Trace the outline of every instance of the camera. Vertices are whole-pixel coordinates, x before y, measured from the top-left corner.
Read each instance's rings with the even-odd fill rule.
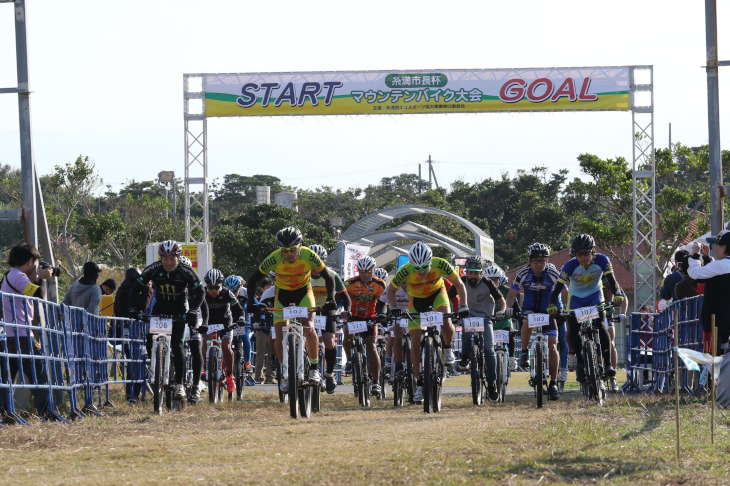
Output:
[[[59,277],[61,273],[61,269],[58,267],[52,267],[49,263],[41,261],[39,266],[43,269],[52,268],[52,273],[53,277]]]

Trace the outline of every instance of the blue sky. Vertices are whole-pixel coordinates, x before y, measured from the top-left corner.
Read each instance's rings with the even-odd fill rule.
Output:
[[[393,69],[467,69],[633,65],[654,64],[655,145],[666,148],[670,122],[673,142],[696,145],[708,143],[705,56],[704,2],[669,1],[553,2],[418,2],[264,2],[162,0],[145,2],[28,0],[31,100],[35,158],[41,174],[84,154],[92,157],[102,178],[117,191],[127,180],[151,180],[162,170],[173,170],[182,177],[184,168],[182,73],[317,71]],[[631,158],[631,114],[623,113],[569,113],[238,118],[208,120],[209,179],[230,173],[274,175],[299,188],[365,186],[404,172],[415,173],[431,154],[439,183],[444,186],[457,179],[473,182],[537,165],[570,169],[570,176],[579,176],[576,158],[580,153]],[[0,94],[0,163],[19,166],[17,96]],[[0,6],[0,88],[16,85],[12,3]],[[720,68],[721,140],[730,143],[729,103],[730,69]],[[718,1],[719,59],[730,59],[730,6]]]

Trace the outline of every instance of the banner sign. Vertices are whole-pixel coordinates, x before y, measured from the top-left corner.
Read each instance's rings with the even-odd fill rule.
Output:
[[[204,83],[205,97],[205,115],[209,117],[236,116],[392,114],[545,111],[626,111],[630,109],[629,66],[611,67],[460,70],[369,71],[229,74],[206,74]]]
[[[350,243],[346,243],[345,248],[343,262],[344,263],[343,274],[343,281],[358,275],[357,267],[356,264],[358,259],[362,256],[367,256],[370,250],[369,246],[358,245]]]

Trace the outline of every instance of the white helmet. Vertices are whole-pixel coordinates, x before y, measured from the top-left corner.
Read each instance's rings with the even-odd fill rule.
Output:
[[[388,273],[384,268],[380,267],[374,270],[374,277],[381,279],[385,281],[388,277]]]
[[[484,277],[488,279],[495,278],[499,278],[501,279],[504,275],[504,274],[501,268],[495,265],[493,265],[484,269],[483,273]]]
[[[184,256],[180,256],[180,263],[184,264],[184,265],[192,267],[192,263],[190,259],[187,257],[183,255]]]
[[[313,244],[309,246],[309,249],[315,252],[320,258],[323,262],[325,262],[328,256],[328,252],[327,251],[322,245],[317,244]]]
[[[424,243],[419,241],[412,246],[409,251],[409,261],[413,266],[418,267],[422,267],[426,266],[430,264],[432,259],[432,252],[430,248]]]
[[[363,256],[357,259],[357,267],[358,271],[367,271],[372,270],[376,267],[376,263],[375,259],[369,256]]]

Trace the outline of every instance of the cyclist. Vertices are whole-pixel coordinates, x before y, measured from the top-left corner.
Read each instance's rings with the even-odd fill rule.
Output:
[[[248,300],[246,288],[244,287],[245,281],[239,275],[229,275],[224,282],[224,286],[230,290],[236,298],[243,310],[243,314],[245,321],[244,332],[238,335],[242,347],[244,362],[244,372],[249,374],[252,370],[251,362],[251,341],[249,332],[250,330],[250,316],[248,312],[247,305]],[[255,303],[258,304],[258,300],[254,298]]]
[[[494,350],[494,341],[493,324],[490,319],[495,313],[495,308],[499,309],[496,315],[505,316],[506,303],[504,298],[493,281],[485,278],[482,272],[482,259],[478,256],[471,256],[466,259],[465,265],[466,275],[460,278],[466,289],[467,304],[469,311],[469,317],[476,317],[487,318],[484,322],[484,352],[486,367],[487,390],[490,400],[495,401],[499,397],[496,385],[496,356]],[[464,356],[468,356],[472,346],[472,333],[465,332],[462,339],[462,366],[464,363]]]
[[[506,284],[507,280],[503,270],[497,265],[491,265],[484,269],[483,276],[487,279],[492,281],[506,300],[508,294],[510,289]],[[510,361],[510,370],[516,371],[516,360],[514,356],[515,346],[515,336],[510,332],[508,346],[508,354]],[[495,322],[493,326],[495,330],[512,330],[512,317],[506,316]],[[521,308],[519,303],[516,298],[512,306],[512,315],[521,313]]]
[[[424,242],[417,242],[409,249],[409,262],[401,267],[388,287],[387,294],[391,315],[396,318],[400,317],[402,311],[397,307],[396,294],[397,290],[403,283],[408,283],[409,305],[409,314],[427,311],[432,308],[436,312],[449,313],[450,306],[443,279],[446,278],[454,284],[461,302],[458,312],[459,318],[468,317],[469,311],[466,301],[466,290],[453,267],[446,260],[433,256],[430,248]],[[409,320],[409,332],[411,336],[411,357],[414,373],[417,379],[417,387],[414,397],[419,403],[423,401],[422,380],[420,376],[420,340],[421,336],[420,319],[416,315],[414,320]],[[455,331],[451,320],[446,318],[441,329],[443,340],[443,358],[445,366],[452,366],[456,360],[451,346]]]
[[[364,319],[385,321],[384,309],[385,305],[379,298],[385,291],[385,281],[372,276],[376,265],[375,259],[369,256],[364,256],[357,259],[358,276],[348,279],[345,283],[347,291],[352,301],[351,310],[349,318],[353,320]],[[372,326],[368,325],[368,331],[363,333],[367,350],[368,364],[373,380],[371,394],[375,397],[380,397],[382,392],[379,382],[381,364],[376,348],[377,324]],[[353,336],[345,329],[345,339],[342,346],[349,351],[353,345]]]
[[[160,315],[183,316],[189,327],[195,328],[198,324],[198,310],[204,298],[204,292],[200,280],[191,267],[179,264],[182,251],[180,244],[172,239],[161,242],[158,248],[158,253],[161,259],[147,266],[135,283],[131,286],[129,300],[129,316],[135,318],[145,309],[139,309],[139,294],[150,281],[155,292],[155,301],[152,308],[152,314]],[[175,399],[183,399],[185,395],[185,390],[183,385],[185,365],[184,342],[185,324],[174,321],[172,330],[171,345],[172,357],[174,366],[175,394]],[[148,338],[148,345],[151,350],[151,334]]]
[[[387,331],[391,329],[387,329],[385,334],[386,344],[386,363],[381,363],[381,364],[385,370],[390,371],[392,363],[393,340],[395,339]],[[387,287],[388,272],[382,267],[377,267],[373,272],[373,276],[385,282]],[[382,300],[387,306],[387,295],[385,292],[380,296],[379,300]]]
[[[328,394],[334,393],[337,385],[334,375],[334,368],[337,360],[336,337],[336,322],[328,316],[326,328],[322,333],[321,339],[325,348],[325,388]],[[328,268],[326,270],[334,280],[335,286],[334,290],[337,304],[346,312],[350,310],[351,302],[350,297],[340,276]],[[315,305],[319,307],[323,306],[326,300],[327,294],[325,281],[320,273],[313,269],[311,272],[310,280],[315,300]],[[328,253],[322,245],[314,244],[309,246],[309,249],[315,252],[323,262],[327,260]]]
[[[208,319],[209,325],[222,324],[227,327],[242,317],[244,311],[236,297],[228,288],[223,287],[224,279],[223,273],[219,270],[214,268],[207,272],[204,278],[206,286],[206,294],[205,298],[208,308]],[[226,370],[226,388],[228,393],[233,393],[235,390],[235,378],[233,375],[233,359],[234,355],[231,345],[231,332],[227,331],[222,336],[222,340],[221,347]]]
[[[258,281],[271,271],[275,271],[275,308],[281,308],[292,303],[304,307],[314,307],[314,297],[310,281],[312,269],[319,272],[325,281],[327,297],[322,310],[329,311],[337,308],[334,298],[334,280],[329,272],[324,272],[325,265],[315,252],[302,245],[303,236],[300,230],[293,226],[288,226],[277,232],[276,239],[279,248],[270,254],[254,272],[248,280],[247,291],[249,300],[248,307],[252,310],[255,305],[253,299]],[[308,378],[309,384],[318,385],[321,380],[318,368],[318,338],[313,326],[314,312],[309,312],[308,317],[299,320],[303,327],[307,351],[311,365]],[[286,323],[280,310],[274,313],[275,336],[275,352],[281,364],[283,356],[283,328]],[[287,379],[283,378],[280,386],[281,392],[289,392]]]
[[[523,313],[548,313],[548,308],[551,304],[551,296],[561,275],[553,268],[547,266],[551,249],[538,241],[529,246],[527,251],[529,265],[517,272],[507,298],[507,305],[512,305],[520,291],[524,292]],[[547,337],[550,380],[548,390],[549,400],[559,400],[560,393],[557,384],[558,372],[560,361],[557,344],[558,338],[558,325],[555,317],[550,317],[550,324],[542,327],[542,332]],[[520,368],[529,368],[529,357],[527,348],[532,332],[525,318],[521,328],[521,345]],[[558,292],[555,303],[556,308],[561,309],[562,305]]]
[[[624,294],[615,279],[610,260],[606,255],[595,252],[595,241],[593,237],[587,234],[579,234],[573,238],[571,242],[570,253],[573,258],[564,265],[550,297],[550,304],[546,311],[552,315],[558,312],[557,302],[563,287],[568,284],[568,298],[565,307],[572,309],[587,306],[595,306],[603,303],[603,293],[601,287],[602,278],[604,274],[613,295],[612,302],[616,304],[622,304],[625,299]],[[580,383],[584,383],[584,371],[578,324],[575,315],[570,315],[567,320],[567,339],[569,347],[576,357],[576,378]],[[615,377],[615,368],[611,365],[609,336],[607,330],[603,326],[599,326],[599,334],[604,366],[604,375],[609,378]],[[599,311],[599,318],[602,323],[605,318],[605,311]]]

